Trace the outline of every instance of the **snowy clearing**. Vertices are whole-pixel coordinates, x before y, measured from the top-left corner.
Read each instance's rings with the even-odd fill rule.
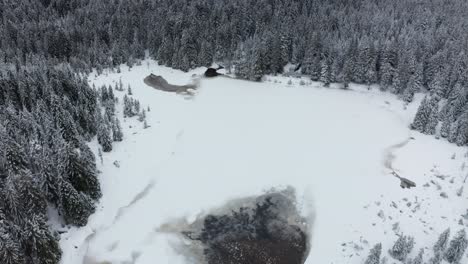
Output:
[[[372,245],[382,241],[385,255],[397,237],[392,229],[395,223],[399,223],[399,231],[417,237],[413,257],[421,247],[431,247],[441,232],[449,226],[454,231],[468,227],[468,220],[460,220],[467,210],[468,190],[457,196],[457,189],[462,186],[466,173],[464,166],[466,150],[441,140],[409,130],[408,126],[422,97],[407,107],[393,95],[362,86],[351,86],[352,91],[321,87],[318,83],[299,84],[301,79],[281,77],[267,77],[265,82],[258,83],[225,78],[203,79],[193,99],[147,87],[143,82],[144,77],[151,73],[163,76],[169,83],[181,85],[189,83],[194,73],[201,74],[205,69],[199,69],[186,73],[157,65],[154,61],[146,60],[129,70],[123,65],[121,73],[110,73],[99,76],[90,75],[90,83],[98,87],[122,81],[125,87],[130,83],[134,96],[144,108],[151,107],[146,117],[151,128],[143,129],[143,125],[134,118],[123,119],[121,106],[119,110],[125,137],[124,142],[115,144],[112,152],[104,155],[103,165],[98,158],[103,195],[96,213],[90,217],[88,225],[82,228],[73,228],[61,236],[61,244],[64,251],[62,264],[93,263],[193,263],[177,251],[177,245],[185,242],[176,236],[155,231],[163,224],[182,217],[192,222],[200,214],[221,206],[232,199],[261,194],[274,187],[293,186],[296,190],[300,208],[304,216],[315,215],[310,254],[306,263],[361,263]],[[392,166],[402,176],[416,182],[416,187],[408,190],[400,188],[400,182],[385,165],[385,150],[412,137],[403,147],[392,150],[393,159]],[[121,103],[124,92],[115,92]],[[92,142],[93,149],[97,152],[97,142]],[[114,161],[121,163],[119,168],[113,165]],[[447,198],[440,196],[444,192]]]

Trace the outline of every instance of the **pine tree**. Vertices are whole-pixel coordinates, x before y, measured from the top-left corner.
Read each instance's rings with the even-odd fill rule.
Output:
[[[345,59],[344,65],[343,68],[343,78],[342,76],[343,81],[344,89],[349,89],[349,85],[351,81],[352,69],[351,63],[350,59]]]
[[[103,156],[102,149],[100,148],[98,148],[98,154],[101,164],[103,164]]]
[[[109,84],[107,92],[108,96],[108,100],[114,101],[115,100],[115,96],[113,92],[113,89]]]
[[[112,128],[113,140],[116,141],[122,141],[123,139],[123,133],[121,127],[120,122],[118,118],[114,118],[113,120],[112,118]]]
[[[47,207],[47,203],[45,195],[40,188],[37,181],[30,171],[26,170],[21,172],[17,177],[16,183],[17,187],[17,191],[19,195],[20,203],[21,204],[20,209],[24,211],[28,215],[43,215],[46,211]]]
[[[24,257],[24,252],[22,252],[21,246],[18,242],[6,228],[6,226],[2,224],[0,227],[0,260],[2,264],[26,264]]]
[[[385,91],[389,89],[393,84],[393,79],[395,70],[391,65],[390,63],[385,60],[384,61],[382,64],[381,69],[380,86],[381,90]]]
[[[426,126],[425,127],[423,133],[430,135],[434,135],[436,133],[436,129],[438,122],[439,112],[438,105],[439,101],[439,97],[437,96],[432,96],[428,104],[429,114]]]
[[[442,121],[441,129],[440,133],[441,137],[446,138],[447,138],[450,132],[450,127],[452,122],[451,122],[449,114],[444,117],[443,123]]]
[[[101,85],[100,92],[100,98],[102,103],[107,101],[109,97],[108,92],[108,90],[106,86],[104,84],[102,87]]]
[[[429,264],[440,264],[442,262],[443,256],[443,252],[435,252],[433,257],[429,259]]]
[[[456,122],[451,123],[449,132],[448,137],[448,141],[452,143],[455,143],[457,140],[459,127],[460,125],[458,124],[462,121],[458,120],[454,121]]]
[[[67,177],[69,181],[75,189],[79,192],[85,193],[94,199],[98,199],[102,196],[99,183],[97,176],[96,166],[94,156],[89,148],[86,144],[82,143],[78,149],[68,148],[68,160],[67,169],[68,173]]]
[[[133,102],[133,106],[134,112],[133,110],[133,115],[135,115],[139,113],[140,113],[140,102],[138,100],[134,100]]]
[[[389,251],[390,256],[397,260],[401,261],[405,261],[408,255],[412,250],[414,246],[414,238],[407,236],[403,236],[402,234],[395,243],[393,247]]]
[[[440,253],[444,252],[447,246],[450,236],[450,230],[449,228],[442,232],[438,239],[433,248],[434,252],[435,253],[441,252]]]
[[[380,258],[382,251],[382,247],[381,243],[377,244],[371,249],[371,250],[365,262],[365,264],[379,264],[380,262]]]
[[[129,84],[128,86],[128,90],[127,88],[128,95],[133,95],[132,90]]]
[[[322,60],[321,70],[320,81],[324,83],[324,87],[329,87],[331,82],[331,67],[330,62],[328,58],[324,58],[326,59]]]
[[[402,97],[404,101],[408,102],[412,102],[415,93],[420,92],[422,88],[422,78],[423,72],[422,65],[415,65],[413,70],[412,71],[405,89],[403,92]]]
[[[132,117],[133,115],[133,99],[128,97],[126,94],[124,97],[124,107],[123,111],[124,117]]]
[[[97,115],[97,124],[98,128],[97,135],[98,143],[101,145],[104,152],[110,152],[112,149],[112,142],[110,132],[111,134],[111,132],[109,128],[108,121],[103,119],[100,114],[99,112]]]
[[[420,250],[417,256],[413,259],[409,261],[408,260],[408,264],[423,264],[423,261],[424,249],[420,249]]]
[[[28,219],[22,231],[22,236],[24,240],[23,246],[24,246],[28,256],[30,256],[32,260],[32,263],[56,264],[60,261],[61,254],[61,250],[58,243],[55,238],[50,232],[46,223],[43,218],[34,216],[33,215],[32,219]]]
[[[144,108],[140,113],[138,119],[140,122],[144,121],[146,118],[146,112]]]
[[[449,246],[447,250],[444,255],[444,258],[447,262],[452,263],[459,263],[463,256],[468,246],[468,241],[466,235],[465,229],[461,229],[456,235],[450,242]]]
[[[428,97],[424,97],[417,111],[414,119],[412,125],[411,123],[411,128],[418,131],[423,132],[429,120],[430,112],[429,100]]]
[[[462,146],[468,143],[468,111],[466,111],[460,116],[458,122],[457,121],[458,126],[456,138],[456,141],[455,141],[458,146]]]
[[[78,192],[73,187],[69,182],[63,181],[61,184],[61,208],[62,214],[66,223],[79,226],[84,226],[87,222],[88,216],[95,212],[95,207],[91,199],[85,195]]]

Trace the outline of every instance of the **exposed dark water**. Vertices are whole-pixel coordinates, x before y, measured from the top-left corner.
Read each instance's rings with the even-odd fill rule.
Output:
[[[304,263],[309,251],[311,221],[301,216],[297,208],[295,193],[292,188],[278,191],[272,191],[256,197],[250,197],[229,201],[217,210],[199,217],[196,221],[190,224],[170,223],[163,228],[167,231],[179,233],[186,242],[179,248],[179,252],[183,252],[192,262],[208,264],[300,264]]]

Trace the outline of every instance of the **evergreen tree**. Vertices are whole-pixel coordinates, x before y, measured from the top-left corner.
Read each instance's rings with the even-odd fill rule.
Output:
[[[442,262],[443,256],[443,252],[435,252],[433,257],[429,259],[429,264],[440,264]]]
[[[428,118],[427,123],[425,127],[423,132],[426,134],[433,135],[435,134],[438,121],[439,111],[438,107],[439,101],[439,97],[437,96],[432,96],[430,100],[429,101],[428,108],[430,112]]]
[[[331,66],[330,61],[329,59],[325,59],[323,60],[322,61],[321,70],[320,81],[323,82],[325,87],[329,87],[331,82],[332,77],[331,74]]]
[[[124,109],[123,111],[124,117],[132,117],[133,115],[133,99],[128,97],[126,94],[124,97]]]
[[[34,217],[27,221],[22,231],[22,236],[24,239],[24,245],[23,245],[28,256],[30,256],[31,262],[29,263],[40,264],[54,264],[59,262],[62,253],[58,244],[55,237],[49,232],[48,227],[44,220],[39,217]]]
[[[461,121],[459,120],[454,121],[456,122],[451,123],[449,132],[448,137],[448,141],[452,143],[455,143],[457,140],[459,128]]]
[[[5,229],[6,225],[0,225],[0,259],[1,263],[8,264],[26,264],[24,258],[24,254],[22,251],[21,246],[8,230]]]
[[[444,252],[447,246],[450,236],[450,230],[449,228],[442,232],[438,239],[433,248],[434,252],[435,253],[441,252],[440,253]]]
[[[110,152],[112,149],[112,141],[109,126],[107,122],[103,122],[99,124],[98,129],[97,136],[99,144],[102,146],[102,150],[105,152]]]
[[[129,96],[130,95],[133,95],[132,90],[129,84],[127,91]]]
[[[424,249],[421,249],[418,254],[415,258],[409,261],[408,260],[408,264],[423,264],[423,261]]]
[[[97,178],[96,166],[93,154],[92,153],[88,146],[82,143],[80,147],[76,149],[68,148],[68,158],[67,171],[69,172],[68,176],[68,180],[77,191],[84,193],[88,195],[92,198],[97,199],[101,197],[101,192],[99,182]]]
[[[424,97],[417,111],[414,119],[412,125],[411,123],[411,128],[418,131],[423,132],[429,120],[430,112],[429,99],[426,97]]]
[[[144,121],[146,118],[146,112],[144,108],[140,113],[138,119],[140,122]]]
[[[466,233],[464,229],[463,229],[457,233],[455,237],[451,240],[447,250],[444,255],[444,258],[447,262],[452,263],[459,263],[463,256],[468,246],[468,241],[466,235]]]
[[[440,134],[442,136],[440,137],[447,138],[450,132],[450,127],[452,123],[452,121],[450,119],[449,115],[446,115],[444,118],[443,122],[442,122]]]
[[[462,146],[468,143],[468,110],[461,115],[457,124],[458,124],[457,130],[456,133],[456,141],[455,141],[458,146]]]
[[[414,238],[407,236],[403,236],[403,235],[398,238],[394,245],[389,251],[390,256],[397,260],[401,261],[405,261],[408,255],[412,250],[414,246]]]
[[[123,139],[123,133],[121,127],[120,122],[118,118],[114,118],[113,120],[112,118],[112,130],[113,140],[116,141],[122,141]]]
[[[365,264],[379,264],[380,262],[380,258],[382,251],[382,247],[381,243],[377,244],[371,249],[371,250],[365,262]]]
[[[62,214],[66,223],[79,226],[84,226],[87,222],[88,216],[95,212],[95,207],[91,199],[85,195],[78,192],[74,188],[69,182],[63,181],[61,184],[61,208]]]

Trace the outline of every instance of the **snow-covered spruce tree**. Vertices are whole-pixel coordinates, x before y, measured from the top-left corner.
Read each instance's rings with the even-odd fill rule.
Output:
[[[462,146],[468,143],[468,111],[465,111],[459,118],[458,122],[457,123],[458,125],[456,134],[456,138],[455,142],[458,146]]]
[[[123,133],[121,127],[120,122],[118,118],[113,118],[112,121],[112,130],[113,140],[116,141],[122,141],[123,139]]]
[[[23,245],[25,247],[25,251],[28,252],[29,263],[46,264],[50,264],[59,263],[61,255],[61,251],[58,245],[55,241],[58,234],[51,234],[48,230],[48,226],[43,217],[32,216],[32,218],[27,220],[24,226],[22,231],[24,240]]]
[[[380,264],[380,259],[382,251],[382,245],[383,244],[379,243],[372,248],[365,262],[365,264]]]
[[[112,86],[110,85],[109,84],[107,91],[108,96],[108,100],[114,101],[115,99],[115,97]]]
[[[128,95],[133,95],[132,90],[129,84],[128,87],[127,91]]]
[[[87,196],[83,194],[78,192],[71,184],[64,180],[61,185],[61,202],[60,206],[62,207],[63,215],[64,219],[66,223],[78,226],[84,226],[87,222],[88,217],[95,211],[95,206],[92,200]]]
[[[414,119],[411,125],[411,128],[418,131],[423,132],[428,122],[431,110],[429,106],[429,100],[430,100],[426,95],[422,101],[417,111]]]
[[[422,65],[414,61],[414,56],[412,60],[409,80],[406,86],[406,88],[403,92],[402,97],[403,100],[407,102],[412,102],[415,93],[420,92],[423,86],[423,70]]]
[[[447,262],[455,264],[459,263],[459,262],[463,257],[466,250],[468,246],[468,241],[466,235],[465,229],[461,229],[456,235],[450,242],[449,246],[444,254],[444,258]]]
[[[439,110],[438,106],[440,97],[439,98],[436,94],[434,97],[433,95],[429,101],[428,107],[430,111],[427,124],[426,125],[424,129],[423,133],[430,135],[434,135],[436,132],[436,128],[438,124],[439,120],[438,121],[439,114]]]
[[[101,103],[106,102],[108,99],[109,98],[108,91],[107,87],[104,84],[102,87],[101,85],[100,92],[100,99]]]
[[[390,250],[389,251],[390,256],[397,260],[401,261],[405,261],[409,253],[413,250],[414,244],[414,239],[413,237],[401,235]]]
[[[93,199],[97,199],[101,197],[101,191],[97,175],[95,160],[93,154],[89,148],[85,143],[81,143],[79,148],[68,148],[68,162],[67,166],[68,176],[67,174],[68,180],[77,191],[84,193],[88,195]]]
[[[15,176],[16,178],[14,184],[17,192],[19,201],[19,207],[24,208],[24,212],[29,215],[36,216],[44,216],[47,209],[47,203],[45,195],[42,191],[37,181],[30,171],[31,170],[24,170]]]
[[[134,115],[133,110],[133,99],[128,97],[127,94],[126,96],[125,94],[123,104],[124,102],[124,107],[123,111],[124,117],[132,117]]]
[[[140,113],[140,102],[137,100],[133,100],[133,115],[136,115]]]
[[[449,228],[442,232],[437,241],[434,245],[433,248],[434,253],[440,253],[445,252],[450,236],[450,228]]]
[[[443,253],[441,252],[435,252],[433,257],[430,258],[428,262],[428,264],[440,264],[442,261],[443,257]]]
[[[146,110],[144,109],[139,113],[138,118],[138,119],[141,123],[142,122],[146,119]]]
[[[13,235],[10,231],[6,229],[7,227],[6,223],[2,221],[2,225],[0,225],[0,259],[3,264],[26,264],[24,257],[26,256],[24,254],[20,244],[13,236]]]
[[[457,141],[458,134],[459,128],[461,121],[460,119],[457,119],[455,122],[451,123],[448,135],[448,137],[447,137],[449,142],[454,143]]]
[[[441,137],[446,138],[447,138],[450,132],[450,127],[452,123],[452,119],[451,121],[449,114],[448,114],[443,117],[440,133]]]
[[[332,80],[332,75],[330,61],[328,58],[325,58],[321,63],[321,74],[319,80],[323,83],[325,87],[329,87]]]
[[[429,90],[430,90],[435,94],[440,97],[445,97],[447,92],[448,88],[446,85],[444,73],[441,71],[442,72],[438,72],[428,85]]]
[[[407,86],[407,84],[409,80],[409,75],[407,72],[406,65],[404,61],[399,63],[394,73],[393,78],[393,83],[391,91],[396,94],[402,94],[405,90]]]
[[[111,131],[109,128],[108,122],[104,121],[105,122],[100,123],[98,127],[97,137],[98,139],[98,143],[102,146],[102,150],[105,152],[110,152],[112,149],[112,144]]]
[[[417,256],[414,258],[408,261],[407,264],[423,264],[424,249],[420,249],[420,250]]]
[[[349,85],[351,81],[351,72],[352,68],[351,63],[349,59],[345,59],[343,66],[342,80],[343,84],[343,89],[349,89]]]
[[[115,101],[114,101],[109,100],[105,102],[104,107],[104,119],[108,122],[110,122],[113,118],[115,114]]]

